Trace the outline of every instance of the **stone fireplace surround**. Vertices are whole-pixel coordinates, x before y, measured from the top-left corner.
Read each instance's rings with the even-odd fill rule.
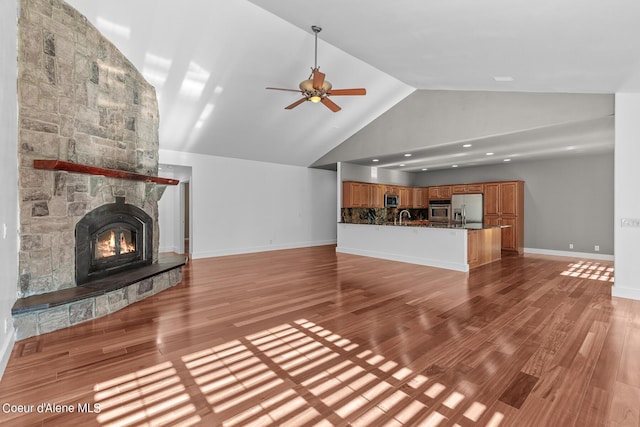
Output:
[[[158,169],[158,131],[159,117],[155,90],[120,52],[89,23],[87,19],[62,0],[21,0],[18,34],[19,171],[20,229],[18,300],[13,309],[17,340],[59,329],[108,314],[180,282],[184,258],[159,261],[158,202],[166,186],[150,182],[57,170],[34,169],[34,161],[53,160],[156,177]],[[118,197],[124,197],[128,203],[145,212],[152,220],[151,265],[92,281],[82,286],[75,286],[75,228],[82,217],[98,207],[115,203]]]

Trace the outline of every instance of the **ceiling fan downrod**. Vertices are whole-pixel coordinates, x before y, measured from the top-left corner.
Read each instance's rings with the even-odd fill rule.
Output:
[[[314,70],[316,70],[318,69],[317,62],[317,50],[318,34],[322,29],[322,28],[318,26],[312,25],[311,27],[312,29],[315,34],[315,49],[314,66]]]

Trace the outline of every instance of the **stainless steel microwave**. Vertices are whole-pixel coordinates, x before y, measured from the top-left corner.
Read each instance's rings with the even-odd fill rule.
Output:
[[[388,194],[384,194],[384,206],[387,207],[398,207],[399,203],[400,203],[400,199],[399,195]]]

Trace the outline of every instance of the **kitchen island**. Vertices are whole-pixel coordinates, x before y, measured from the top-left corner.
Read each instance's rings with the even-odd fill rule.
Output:
[[[338,223],[337,232],[337,252],[366,256],[466,272],[470,269],[501,259],[501,228],[495,226],[469,225],[469,227],[457,225],[410,224],[406,225],[383,224],[379,225],[372,224]]]

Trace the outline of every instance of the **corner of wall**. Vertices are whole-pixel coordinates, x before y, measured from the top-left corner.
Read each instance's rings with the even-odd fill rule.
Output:
[[[5,338],[0,344],[2,346],[0,349],[0,378],[1,378],[9,361],[15,341],[15,330],[12,325],[11,325]]]
[[[15,333],[12,323],[11,309],[17,297],[18,269],[18,206],[17,183],[17,137],[18,133],[17,106],[17,14],[19,10],[19,0],[2,0],[0,4],[0,77],[0,129],[0,179],[3,184],[0,188],[0,378],[8,362],[15,340]]]

